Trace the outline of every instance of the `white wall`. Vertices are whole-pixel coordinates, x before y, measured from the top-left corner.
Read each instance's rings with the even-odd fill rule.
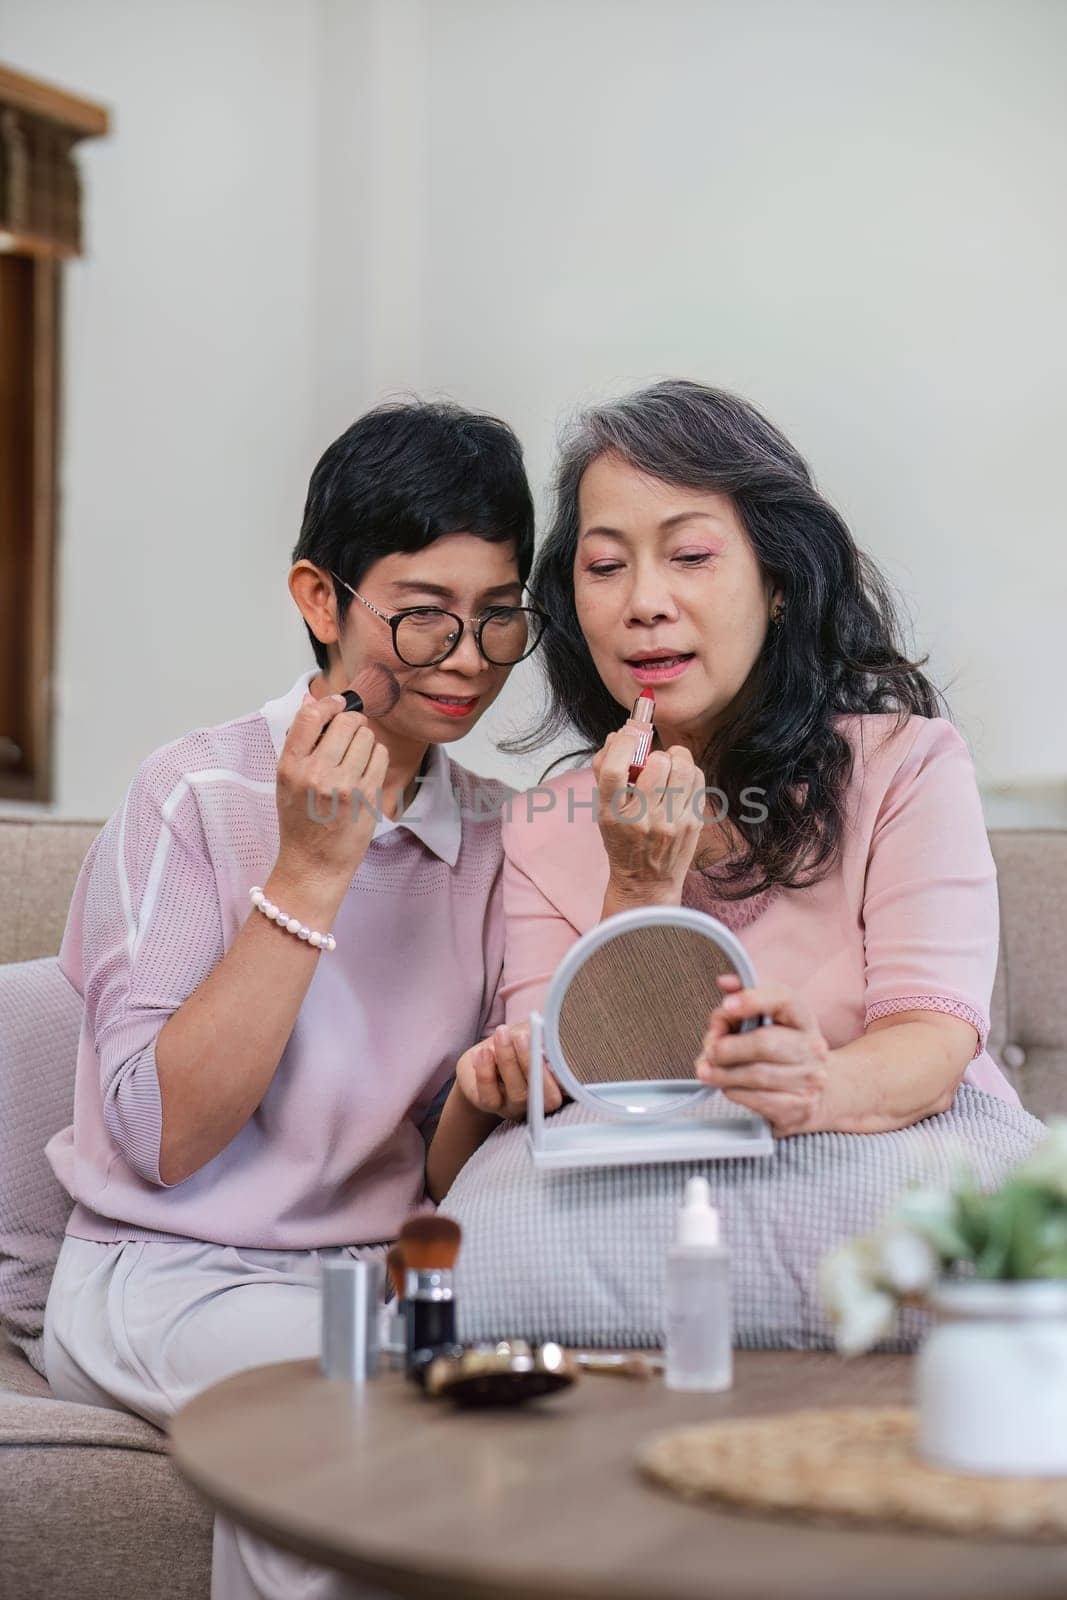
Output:
[[[283,580],[310,468],[320,449],[365,406],[398,389],[444,394],[503,414],[520,432],[539,494],[550,469],[558,420],[578,402],[671,373],[738,389],[766,410],[809,456],[821,484],[897,585],[989,787],[991,820],[1026,816],[997,786],[1011,783],[1063,810],[1067,725],[1058,705],[1058,656],[1067,591],[1058,464],[1064,430],[1067,106],[1062,93],[1067,7],[1038,0],[705,0],[538,0],[324,0],[122,5],[116,0],[0,0],[3,58],[115,105],[115,137],[85,147],[92,254],[70,270],[58,813],[104,815],[147,750],[190,726],[253,708],[311,661]],[[493,732],[523,719],[532,675],[515,676],[505,698],[457,751],[481,771],[515,772],[492,748]],[[533,778],[547,757],[516,769]]]
[[[101,818],[117,806],[137,765],[150,750],[190,728],[243,713],[290,684],[307,660],[307,644],[284,582],[316,443],[311,422],[319,37],[317,8],[300,0],[139,0],[0,0],[0,59],[107,104],[114,114],[112,136],[82,144],[88,253],[66,269],[65,405],[58,601],[57,802],[49,807],[4,806],[4,811]]]
[[[685,375],[741,391],[768,412],[808,456],[824,489],[905,594],[918,636],[989,781],[1067,777],[1067,725],[1059,690],[1067,594],[1062,476],[1067,358],[1067,177],[1067,5],[997,0],[723,0],[712,4],[547,0],[535,5],[453,0],[424,8],[427,103],[425,381],[500,410],[518,426],[539,478],[548,467],[555,417],[566,404],[665,375]]]

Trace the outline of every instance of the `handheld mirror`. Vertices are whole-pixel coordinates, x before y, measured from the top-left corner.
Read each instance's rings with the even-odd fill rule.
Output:
[[[773,1139],[765,1119],[743,1109],[694,1077],[694,1068],[711,1012],[723,997],[717,979],[725,972],[737,973],[746,988],[757,981],[751,959],[736,936],[720,921],[702,912],[681,907],[648,907],[610,917],[583,936],[568,952],[553,976],[541,1013],[531,1013],[531,1062],[546,1061],[562,1090],[592,1115],[560,1125],[544,1114],[541,1073],[530,1070],[528,1124],[533,1160],[540,1167],[570,1167],[772,1154]],[[751,1018],[739,1025],[745,1032],[769,1020]]]

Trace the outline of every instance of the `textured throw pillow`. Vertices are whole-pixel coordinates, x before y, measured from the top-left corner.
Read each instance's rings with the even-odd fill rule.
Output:
[[[464,1168],[440,1208],[465,1230],[455,1279],[460,1336],[469,1341],[515,1337],[593,1347],[656,1347],[662,1344],[662,1306],[665,1264],[686,1179],[697,1172],[708,1177],[731,1255],[736,1345],[748,1349],[830,1348],[833,1334],[818,1297],[816,1271],[821,1255],[842,1241],[877,1225],[898,1195],[913,1183],[947,1182],[959,1155],[968,1161],[982,1187],[992,1187],[1044,1136],[1044,1124],[1016,1106],[963,1084],[950,1111],[896,1132],[868,1135],[820,1133],[779,1140],[771,1157],[537,1173],[531,1163],[524,1124],[500,1127]],[[897,1337],[878,1348],[901,1351],[914,1349],[930,1317],[912,1309],[902,1315]],[[591,1120],[584,1108],[571,1104],[558,1115],[563,1122]]]
[[[41,1344],[45,1305],[72,1201],[55,1177],[43,1151],[52,1135],[72,1122],[75,1070],[83,1001],[63,975],[54,956],[33,961],[0,965],[0,1322],[40,1374],[45,1376]]]

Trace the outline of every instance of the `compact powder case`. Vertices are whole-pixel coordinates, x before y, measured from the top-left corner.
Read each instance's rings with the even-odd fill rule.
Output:
[[[428,1395],[450,1399],[466,1409],[517,1405],[571,1386],[578,1376],[578,1367],[557,1343],[532,1346],[521,1339],[472,1346],[459,1353],[440,1356],[431,1363],[425,1375],[425,1388]]]

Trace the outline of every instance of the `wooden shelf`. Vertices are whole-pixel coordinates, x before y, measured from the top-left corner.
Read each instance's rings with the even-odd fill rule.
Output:
[[[56,124],[77,137],[93,137],[106,135],[111,127],[109,110],[100,104],[71,94],[55,86],[0,65],[0,103]]]
[[[74,151],[80,140],[108,134],[111,119],[106,108],[0,65],[0,735],[0,796],[26,804],[52,801],[53,742],[54,580],[57,513],[56,473],[59,455],[60,283],[63,261],[80,253],[82,188]]]
[[[29,233],[8,231],[0,227],[0,254],[10,254],[27,256],[43,259],[68,259],[77,255],[77,250],[71,245]]]

